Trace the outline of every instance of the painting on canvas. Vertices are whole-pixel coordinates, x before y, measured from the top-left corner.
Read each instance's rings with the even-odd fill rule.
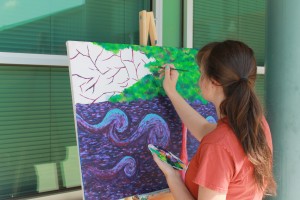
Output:
[[[186,72],[180,72],[177,88],[180,93],[189,103],[194,108],[211,122],[216,122],[216,114],[213,105],[203,99],[197,85],[200,74],[199,69],[195,61],[197,50],[147,46],[69,41],[67,44],[68,56],[70,63],[70,75],[78,145],[83,188],[85,199],[118,199],[138,194],[143,194],[167,188],[167,184],[162,173],[156,165],[148,148],[148,144],[153,144],[169,150],[179,157],[182,147],[182,124],[171,103],[162,87],[162,81],[158,76],[159,67],[166,63],[172,63],[178,68],[189,70]],[[188,133],[187,142],[187,151],[190,159],[196,151],[199,144],[197,140]]]

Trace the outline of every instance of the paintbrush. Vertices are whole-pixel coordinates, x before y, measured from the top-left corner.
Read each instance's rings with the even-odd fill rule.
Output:
[[[189,72],[189,70],[184,69],[170,68],[170,70],[173,70],[185,72]],[[159,66],[159,68],[164,69],[165,69],[165,67]]]

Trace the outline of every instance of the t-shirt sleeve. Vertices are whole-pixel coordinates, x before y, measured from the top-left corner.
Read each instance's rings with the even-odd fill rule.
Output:
[[[200,144],[200,151],[198,155],[198,163],[199,169],[198,167],[196,175],[192,182],[203,187],[222,193],[227,193],[230,181],[233,176],[234,172],[234,164],[232,156],[229,151],[225,148],[219,145],[213,144]]]

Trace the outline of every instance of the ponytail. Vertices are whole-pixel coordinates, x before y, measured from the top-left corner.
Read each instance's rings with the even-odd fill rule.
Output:
[[[263,121],[263,109],[252,87],[249,87],[247,80],[240,80],[235,83],[225,88],[227,89],[228,97],[222,103],[220,107],[220,112],[228,118],[228,122],[241,143],[245,153],[250,161],[254,166],[254,171],[255,179],[260,189],[266,193],[276,195],[276,184],[273,177],[272,166],[272,152],[268,145],[264,132],[262,121]]]

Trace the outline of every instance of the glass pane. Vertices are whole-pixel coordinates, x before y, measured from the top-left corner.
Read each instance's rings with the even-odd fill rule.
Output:
[[[258,66],[264,66],[265,32],[265,0],[258,0],[254,1],[244,0],[216,0],[212,1],[202,0],[194,0],[194,18],[193,22],[194,26],[193,33],[194,36],[193,41],[194,48],[200,48],[207,43],[215,41],[222,41],[227,39],[240,40],[249,45],[254,51],[256,55]]]
[[[112,0],[108,1],[90,0],[24,0],[20,1],[0,0],[0,52],[16,52],[31,53],[54,54],[66,55],[66,49],[65,42],[68,40],[91,41],[117,43],[138,44],[138,12],[145,9],[149,11],[151,0]]]
[[[68,68],[44,67],[16,66],[0,66],[0,87],[1,97],[0,101],[1,105],[0,112],[0,177],[0,199],[7,199],[78,186],[80,186],[80,178],[79,165],[73,115]]]

